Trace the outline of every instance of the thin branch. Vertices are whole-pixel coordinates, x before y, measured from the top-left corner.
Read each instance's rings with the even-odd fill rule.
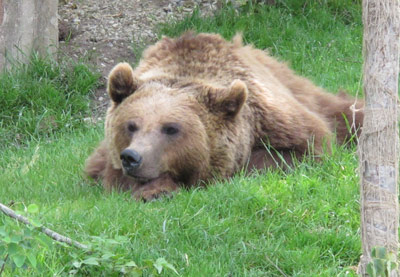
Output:
[[[74,246],[78,248],[86,250],[90,247],[86,246],[88,245],[82,244],[72,239],[62,235],[43,226],[37,229],[54,240],[65,243],[69,245]],[[1,203],[0,204],[0,210],[4,213],[10,217],[15,219],[18,221],[27,225],[33,226],[33,224],[25,217],[21,215],[16,214],[14,211]]]
[[[268,262],[269,262],[283,275],[281,276],[287,277],[287,275],[279,268],[277,264],[276,264],[271,260],[270,259],[266,254],[265,256]]]
[[[7,254],[4,260],[4,262],[0,270],[0,277],[4,271],[5,267],[5,265],[9,256],[9,254]]]

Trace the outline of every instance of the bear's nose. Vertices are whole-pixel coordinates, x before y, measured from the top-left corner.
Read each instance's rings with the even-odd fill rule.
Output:
[[[142,161],[142,158],[139,153],[134,150],[130,149],[126,148],[128,149],[123,150],[120,155],[120,158],[122,162],[123,167],[128,170],[135,169],[137,169],[140,165]]]

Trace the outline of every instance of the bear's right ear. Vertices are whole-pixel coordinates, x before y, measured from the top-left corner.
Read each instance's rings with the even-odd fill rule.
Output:
[[[139,80],[133,76],[133,70],[131,66],[127,63],[118,63],[112,70],[109,75],[108,79],[107,90],[110,97],[115,104],[120,104],[123,100],[134,92],[139,86]]]

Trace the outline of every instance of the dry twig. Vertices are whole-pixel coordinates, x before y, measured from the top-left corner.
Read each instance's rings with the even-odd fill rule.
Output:
[[[9,256],[8,253],[5,257],[3,264],[0,270],[0,277],[4,271],[5,267],[5,265]]]
[[[69,245],[74,246],[78,248],[86,250],[90,247],[86,246],[88,245],[82,244],[72,239],[62,235],[50,229],[43,226],[41,226],[38,230],[43,233],[45,234],[54,240],[65,243]],[[16,214],[13,210],[9,208],[5,205],[1,203],[0,204],[0,210],[4,213],[10,217],[15,219],[18,221],[27,225],[33,226],[33,224],[25,217],[21,215]]]
[[[275,264],[266,254],[265,256],[269,263],[274,266],[282,275],[282,276],[287,277],[287,275],[282,271],[283,270],[279,268],[277,264]]]

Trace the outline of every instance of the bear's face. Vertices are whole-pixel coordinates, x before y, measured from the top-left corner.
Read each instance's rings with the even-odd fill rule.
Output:
[[[209,163],[207,133],[194,104],[193,99],[181,94],[175,94],[173,90],[158,84],[149,84],[142,87],[120,104],[112,113],[110,120],[112,146],[118,155],[117,160],[126,175],[130,176],[143,183],[153,180],[166,173],[183,182],[187,182],[200,171],[200,169]]]
[[[191,185],[199,179],[203,179],[209,174],[211,145],[209,133],[215,134],[217,130],[210,130],[211,126],[217,125],[208,122],[222,117],[224,121],[234,117],[240,110],[247,96],[247,90],[243,82],[237,81],[228,89],[213,89],[200,86],[187,84],[183,86],[173,87],[167,86],[157,82],[141,82],[133,77],[133,72],[130,66],[126,64],[118,64],[110,74],[108,84],[108,91],[113,102],[107,114],[106,127],[106,134],[113,166],[122,169],[124,174],[133,178],[140,183],[146,183],[166,175],[183,184]]]

